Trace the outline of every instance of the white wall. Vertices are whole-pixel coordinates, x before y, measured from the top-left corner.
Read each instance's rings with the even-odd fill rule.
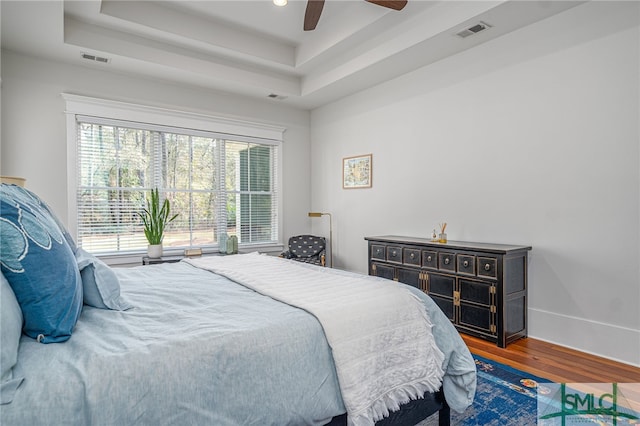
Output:
[[[449,239],[533,245],[530,261],[529,335],[640,365],[640,247],[639,56],[638,5],[634,2],[592,2],[418,71],[314,111],[311,115],[311,138],[308,113],[266,102],[43,60],[2,51],[2,68],[0,168],[3,174],[27,177],[27,186],[42,196],[62,218],[67,216],[66,164],[66,143],[63,92],[194,111],[217,115],[234,115],[285,126],[284,161],[284,236],[310,231],[327,234],[327,218],[309,220],[305,212],[312,210],[333,212],[335,261],[338,267],[366,273],[366,236],[388,234],[428,236],[436,223],[447,220]],[[365,190],[341,190],[341,158],[373,152],[373,188]]]
[[[171,84],[151,79],[137,78],[108,72],[108,64],[102,70],[75,66],[34,58],[2,50],[2,122],[1,169],[3,174],[26,177],[28,188],[39,194],[63,219],[68,216],[67,193],[67,169],[75,166],[67,163],[67,153],[64,105],[61,92],[197,112],[212,115],[237,117],[286,127],[283,148],[283,211],[284,217],[283,236],[308,232],[311,224],[307,214],[310,204],[309,160],[310,156],[309,127],[309,113],[279,105],[274,101],[263,101]]]
[[[311,112],[312,208],[334,214],[334,258],[337,267],[367,273],[367,248],[364,236],[389,234],[428,237],[437,223],[447,221],[448,239],[533,245],[529,265],[529,335],[640,366],[640,253],[639,52],[638,3],[592,2],[376,87]],[[373,153],[373,188],[347,191],[341,188],[341,163],[342,157]],[[327,224],[314,222],[314,232],[325,232]]]

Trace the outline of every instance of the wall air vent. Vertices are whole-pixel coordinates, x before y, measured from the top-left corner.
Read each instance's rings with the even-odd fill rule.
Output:
[[[459,32],[455,34],[461,38],[465,38],[472,35],[476,34],[489,28],[492,26],[484,22],[480,22]]]
[[[81,53],[82,58],[84,59],[102,63],[106,63],[111,62],[109,58],[102,57],[90,54],[85,53]]]

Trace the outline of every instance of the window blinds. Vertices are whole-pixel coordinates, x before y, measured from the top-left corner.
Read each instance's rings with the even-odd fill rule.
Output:
[[[172,212],[180,214],[166,232],[163,243],[165,248],[216,247],[221,234],[236,235],[241,245],[275,243],[278,237],[277,143],[269,140],[210,132],[82,116],[77,116],[77,158],[78,162],[77,211],[78,244],[95,254],[144,250],[147,244],[138,213],[145,205],[145,196],[151,188],[159,188],[162,197],[170,200]]]

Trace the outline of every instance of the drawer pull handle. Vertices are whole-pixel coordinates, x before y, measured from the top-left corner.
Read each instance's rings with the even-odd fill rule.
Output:
[[[469,266],[469,264],[468,260],[465,260],[463,263],[463,265],[465,268]]]
[[[447,266],[450,262],[450,257],[449,259],[448,257],[444,259],[445,266],[446,264]]]
[[[376,254],[380,254],[381,253],[381,249],[377,249],[376,252]]]
[[[491,269],[491,265],[488,263],[486,263],[484,267],[485,271],[489,271]]]
[[[415,257],[415,253],[411,253],[410,256],[411,259],[414,259]]]
[[[392,257],[396,257],[396,253],[397,254],[395,250],[393,251],[392,252]]]
[[[431,262],[432,260],[432,256],[428,256],[427,258],[427,262]]]

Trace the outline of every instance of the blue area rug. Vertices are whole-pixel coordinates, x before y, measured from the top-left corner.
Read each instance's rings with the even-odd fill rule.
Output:
[[[451,412],[451,425],[456,426],[525,426],[548,425],[640,425],[640,410],[634,410],[632,402],[640,405],[640,385],[633,383],[611,384],[560,384],[530,374],[505,365],[473,354],[477,370],[477,388],[474,404],[462,413]],[[416,426],[435,426],[438,422],[437,416],[433,416]],[[540,419],[538,419],[538,398],[542,402]]]
[[[537,391],[546,392],[545,383],[550,383],[550,381],[473,354],[477,369],[477,390],[473,405],[463,413],[451,412],[451,425],[458,426],[494,425],[499,426],[535,426],[537,422]],[[428,426],[437,425],[437,415],[421,423],[418,426]]]

